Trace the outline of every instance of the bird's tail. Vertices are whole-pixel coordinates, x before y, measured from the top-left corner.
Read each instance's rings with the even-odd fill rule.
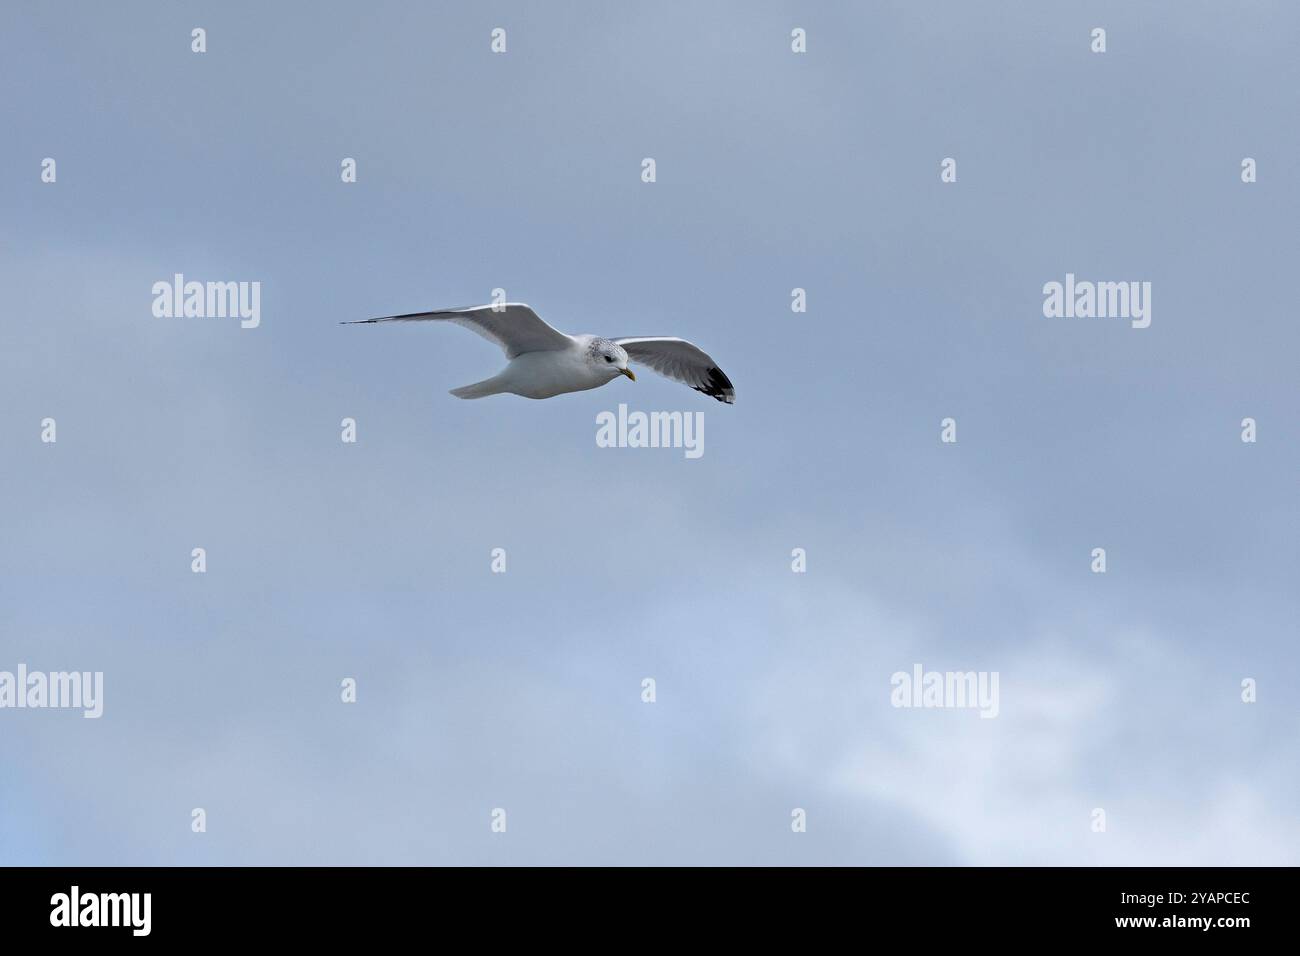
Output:
[[[461,399],[476,399],[503,392],[498,380],[499,376],[494,377],[472,384],[449,390],[450,394]]]

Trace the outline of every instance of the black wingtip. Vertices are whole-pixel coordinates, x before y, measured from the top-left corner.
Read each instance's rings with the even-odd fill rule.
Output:
[[[711,367],[707,373],[707,380],[705,384],[700,386],[693,386],[694,389],[717,400],[726,404],[735,404],[735,394],[734,387],[726,375],[718,367]]]

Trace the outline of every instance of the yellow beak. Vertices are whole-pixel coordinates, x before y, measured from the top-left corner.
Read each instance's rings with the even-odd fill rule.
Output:
[[[637,379],[631,370],[627,368],[623,368],[619,370],[625,376],[634,381]]]

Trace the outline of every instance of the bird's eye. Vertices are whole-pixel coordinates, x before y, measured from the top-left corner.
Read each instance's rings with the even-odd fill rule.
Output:
[[[607,362],[612,362],[613,360],[614,359],[610,356],[605,356],[606,363]]]

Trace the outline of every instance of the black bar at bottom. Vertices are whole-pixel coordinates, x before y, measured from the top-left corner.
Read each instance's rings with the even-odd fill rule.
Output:
[[[0,920],[7,941],[92,943],[134,939],[212,943],[283,938],[327,942],[400,940],[416,930],[470,931],[492,940],[516,930],[537,941],[559,934],[570,940],[622,930],[628,943],[644,934],[668,944],[663,932],[679,930],[771,941],[773,934],[815,937],[835,931],[867,943],[883,927],[918,933],[928,942],[1105,938],[1184,943],[1198,937],[1221,945],[1287,934],[1288,904],[1296,874],[1292,868],[1036,868],[612,869],[236,868],[13,868],[0,870]]]

